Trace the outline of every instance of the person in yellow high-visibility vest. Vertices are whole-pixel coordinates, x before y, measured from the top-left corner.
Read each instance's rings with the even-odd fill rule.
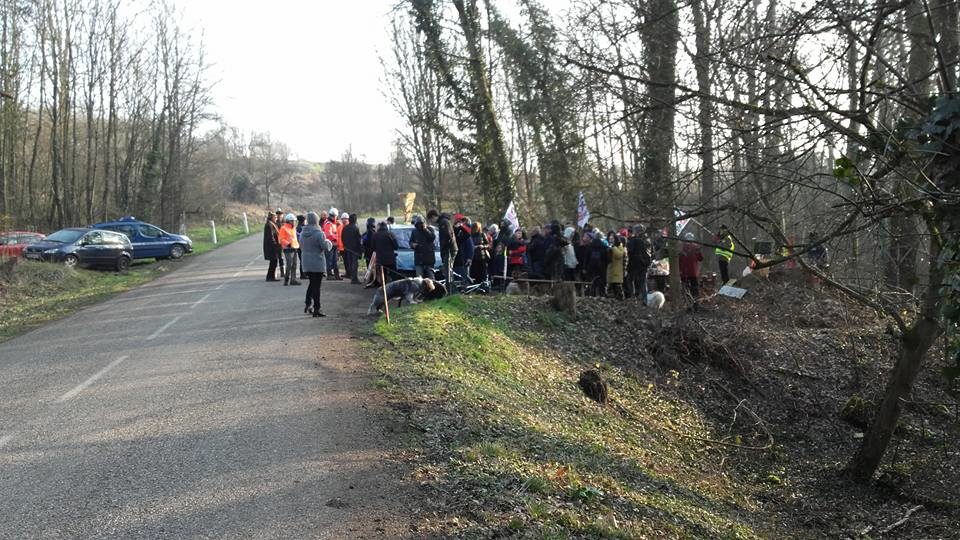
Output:
[[[725,284],[729,281],[729,264],[734,254],[735,246],[734,241],[726,225],[721,225],[717,234],[714,238],[717,244],[715,252],[718,258],[718,262],[722,283]]]

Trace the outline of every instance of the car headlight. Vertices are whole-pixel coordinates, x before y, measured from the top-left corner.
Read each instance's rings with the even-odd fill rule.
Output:
[[[49,249],[42,252],[45,254],[53,254],[57,253],[58,250],[56,249]]]

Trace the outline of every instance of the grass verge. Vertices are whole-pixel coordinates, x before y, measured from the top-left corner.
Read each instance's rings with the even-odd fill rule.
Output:
[[[21,259],[14,261],[0,259],[0,342],[8,340],[41,324],[67,316],[82,308],[152,280],[176,268],[179,263],[168,261],[139,260],[134,263],[128,272],[120,273],[106,271],[68,268],[62,265],[28,261]],[[223,226],[217,229],[218,243],[213,245],[210,227],[197,227],[188,229],[188,234],[194,243],[194,252],[187,257],[199,255],[246,237],[242,225]]]
[[[578,373],[593,364],[592,358],[565,358],[542,347],[543,332],[511,320],[511,304],[520,297],[470,298],[454,297],[392,312],[392,325],[379,320],[375,331],[388,344],[373,358],[383,386],[393,392],[408,413],[414,432],[418,480],[437,496],[427,498],[432,519],[423,524],[422,532],[441,536],[566,538],[571,537],[631,538],[655,537],[751,538],[767,534],[756,530],[747,516],[755,510],[749,487],[740,484],[725,470],[723,457],[701,441],[716,438],[709,422],[696,410],[661,393],[656,386],[609,366],[602,366],[611,388],[612,403],[605,408],[585,398],[577,386]],[[550,326],[565,323],[550,314]]]

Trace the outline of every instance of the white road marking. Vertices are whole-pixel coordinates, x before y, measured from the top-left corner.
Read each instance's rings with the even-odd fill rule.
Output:
[[[244,270],[240,270],[235,273],[234,273],[232,277],[235,278],[239,276],[243,271]]]
[[[102,377],[108,372],[129,357],[126,355],[118,358],[109,364],[98,372],[63,395],[56,402],[61,403],[71,399]]]
[[[226,283],[221,283],[221,284],[214,288],[214,290],[218,290],[222,288],[225,284]]]
[[[190,309],[194,309],[196,306],[204,302],[206,299],[210,297],[212,293],[209,293],[191,305]]]
[[[147,336],[146,340],[152,340],[159,336],[166,330],[171,326],[176,323],[179,319],[183,317],[183,315],[179,315],[164,325],[148,337]]]
[[[14,435],[12,434],[8,434],[1,437],[0,438],[0,448],[4,447],[9,442],[14,439]]]

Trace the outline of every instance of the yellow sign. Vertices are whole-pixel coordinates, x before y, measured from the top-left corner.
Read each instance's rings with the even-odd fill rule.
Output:
[[[401,194],[401,199],[403,203],[404,213],[404,223],[409,223],[412,215],[416,194],[415,192],[410,192]]]

